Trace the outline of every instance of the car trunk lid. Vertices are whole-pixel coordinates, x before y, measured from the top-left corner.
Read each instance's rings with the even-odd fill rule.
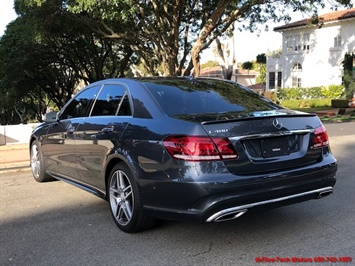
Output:
[[[262,172],[267,173],[282,169],[288,169],[305,165],[311,164],[319,160],[322,155],[322,149],[312,149],[312,144],[314,136],[314,130],[321,124],[317,116],[309,114],[286,111],[283,114],[278,111],[259,112],[232,119],[223,119],[200,122],[203,128],[211,138],[218,137],[223,137],[227,138],[233,146],[238,155],[237,159],[225,160],[225,164],[230,172],[237,174],[250,174]]]

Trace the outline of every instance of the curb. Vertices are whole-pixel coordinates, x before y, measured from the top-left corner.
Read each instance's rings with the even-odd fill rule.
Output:
[[[31,170],[30,166],[14,166],[16,167],[12,167],[2,168],[0,170],[0,175],[10,173],[20,172],[24,172],[31,171]]]

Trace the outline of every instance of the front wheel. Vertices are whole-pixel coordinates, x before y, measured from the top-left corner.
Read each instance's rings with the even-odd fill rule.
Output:
[[[130,233],[141,231],[153,227],[156,221],[155,219],[146,215],[143,210],[143,206],[141,202],[138,187],[129,168],[125,164],[121,163],[113,168],[110,174],[108,185],[109,200],[110,210],[113,218],[116,224],[122,231]]]
[[[55,179],[45,173],[44,166],[43,158],[39,145],[38,141],[34,141],[31,145],[30,156],[30,164],[32,172],[34,179],[38,182],[46,182],[55,180]]]

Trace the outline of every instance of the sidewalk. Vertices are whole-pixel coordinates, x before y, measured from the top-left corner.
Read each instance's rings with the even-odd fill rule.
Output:
[[[22,143],[20,144],[14,144],[0,145],[0,173],[8,172],[9,171],[22,169],[25,170],[30,170],[30,162],[29,149],[28,144],[24,144]]]
[[[339,109],[340,108],[337,108],[328,110],[321,111],[317,111],[315,112],[319,118],[322,118],[326,116],[334,116],[338,115]]]

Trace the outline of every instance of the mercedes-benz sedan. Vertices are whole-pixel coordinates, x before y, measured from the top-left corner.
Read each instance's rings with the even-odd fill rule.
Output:
[[[214,79],[174,78],[111,79],[99,81],[84,88],[68,102],[60,112],[47,114],[45,122],[33,131],[30,141],[31,165],[33,176],[39,182],[59,179],[86,190],[108,201],[112,217],[119,228],[126,232],[135,232],[150,228],[160,219],[217,222],[234,219],[249,211],[271,208],[322,197],[331,194],[336,181],[337,162],[331,153],[325,128],[316,115],[287,110],[234,82]]]

